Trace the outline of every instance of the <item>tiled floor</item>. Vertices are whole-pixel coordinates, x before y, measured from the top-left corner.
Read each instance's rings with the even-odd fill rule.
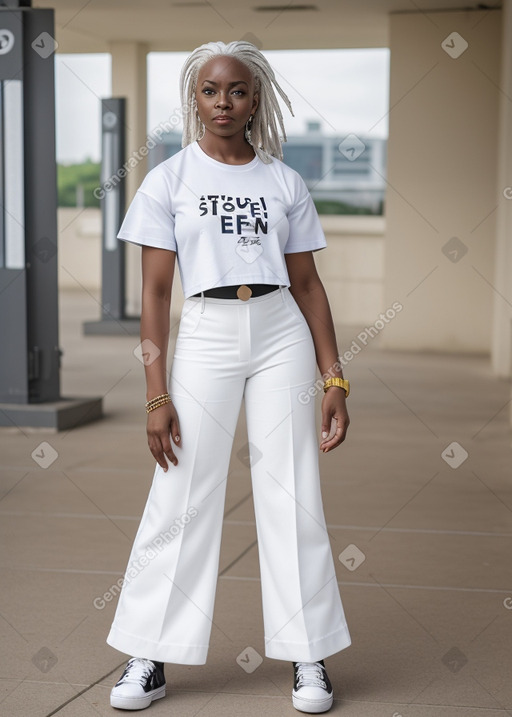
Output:
[[[357,717],[494,717],[512,714],[512,562],[512,445],[508,421],[510,386],[492,376],[487,358],[382,352],[376,343],[358,354],[345,371],[354,386],[349,401],[352,422],[346,444],[321,458],[324,503],[342,597],[352,637],[352,646],[326,660],[337,698],[331,713]],[[0,635],[2,656],[0,714],[9,717],[84,717],[115,714],[107,698],[126,658],[105,643],[116,601],[97,609],[93,602],[122,576],[153,473],[153,459],[146,445],[143,367],[132,354],[137,338],[81,337],[81,323],[98,317],[97,302],[82,292],[61,295],[62,395],[104,395],[104,420],[59,434],[18,428],[0,429],[2,576]],[[264,657],[258,560],[249,471],[237,453],[247,440],[242,407],[229,474],[219,582],[208,664],[194,667],[167,664],[168,697],[153,704],[148,715],[212,716],[297,715],[291,704],[291,664],[266,658],[252,673],[245,672],[235,660],[248,646]],[[42,469],[30,455],[45,440],[59,453],[53,465]],[[337,557],[355,546],[366,559],[351,571]],[[349,345],[357,330],[339,327],[339,346]]]

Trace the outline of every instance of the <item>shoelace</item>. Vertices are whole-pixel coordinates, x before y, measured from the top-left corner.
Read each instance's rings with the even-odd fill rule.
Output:
[[[298,662],[296,664],[298,676],[297,681],[298,688],[305,685],[315,686],[319,686],[326,689],[326,684],[323,678],[323,671],[322,666],[317,663]]]
[[[124,674],[119,683],[131,682],[140,683],[144,679],[148,677],[155,668],[153,662],[145,658],[132,658],[128,663]]]

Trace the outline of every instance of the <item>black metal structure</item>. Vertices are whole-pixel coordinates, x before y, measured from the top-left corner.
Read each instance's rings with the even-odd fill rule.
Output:
[[[3,2],[0,6],[0,341],[0,426],[43,426],[61,429],[99,418],[102,414],[101,399],[65,399],[60,396],[60,359],[58,313],[57,208],[56,159],[55,153],[54,18],[52,9],[32,9],[29,2]]]

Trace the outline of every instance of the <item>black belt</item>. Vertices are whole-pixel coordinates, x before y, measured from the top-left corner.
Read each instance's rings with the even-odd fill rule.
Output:
[[[239,299],[246,300],[251,297],[255,297],[263,295],[279,289],[279,285],[256,284],[242,285],[234,285],[217,287],[206,290],[203,293],[205,297],[229,299]],[[201,292],[194,294],[197,298],[201,296]]]

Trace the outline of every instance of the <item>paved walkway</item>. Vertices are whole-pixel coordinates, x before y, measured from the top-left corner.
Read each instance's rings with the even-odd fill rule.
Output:
[[[396,353],[379,351],[378,338],[355,357],[345,371],[354,386],[349,401],[352,422],[346,444],[321,459],[324,501],[340,588],[352,636],[353,646],[326,660],[337,698],[331,713],[355,717],[495,717],[512,714],[512,527],[511,434],[508,422],[510,386],[492,376],[487,358]],[[126,657],[104,643],[116,602],[97,601],[122,575],[155,467],[146,445],[143,367],[132,354],[137,338],[81,337],[81,321],[99,318],[98,304],[83,292],[61,295],[62,395],[104,395],[105,420],[63,433],[10,428],[0,429],[2,558],[0,715],[7,717],[90,717],[117,714],[109,705],[109,691]],[[258,561],[249,472],[244,462],[245,424],[242,408],[231,462],[214,625],[207,666],[166,665],[168,696],[151,706],[149,715],[261,717],[298,714],[291,705],[291,664],[266,658],[249,674],[235,660],[249,648],[264,656]],[[56,461],[44,468],[31,456],[44,440],[56,451]],[[349,346],[358,331],[346,327],[339,330],[340,348]]]

